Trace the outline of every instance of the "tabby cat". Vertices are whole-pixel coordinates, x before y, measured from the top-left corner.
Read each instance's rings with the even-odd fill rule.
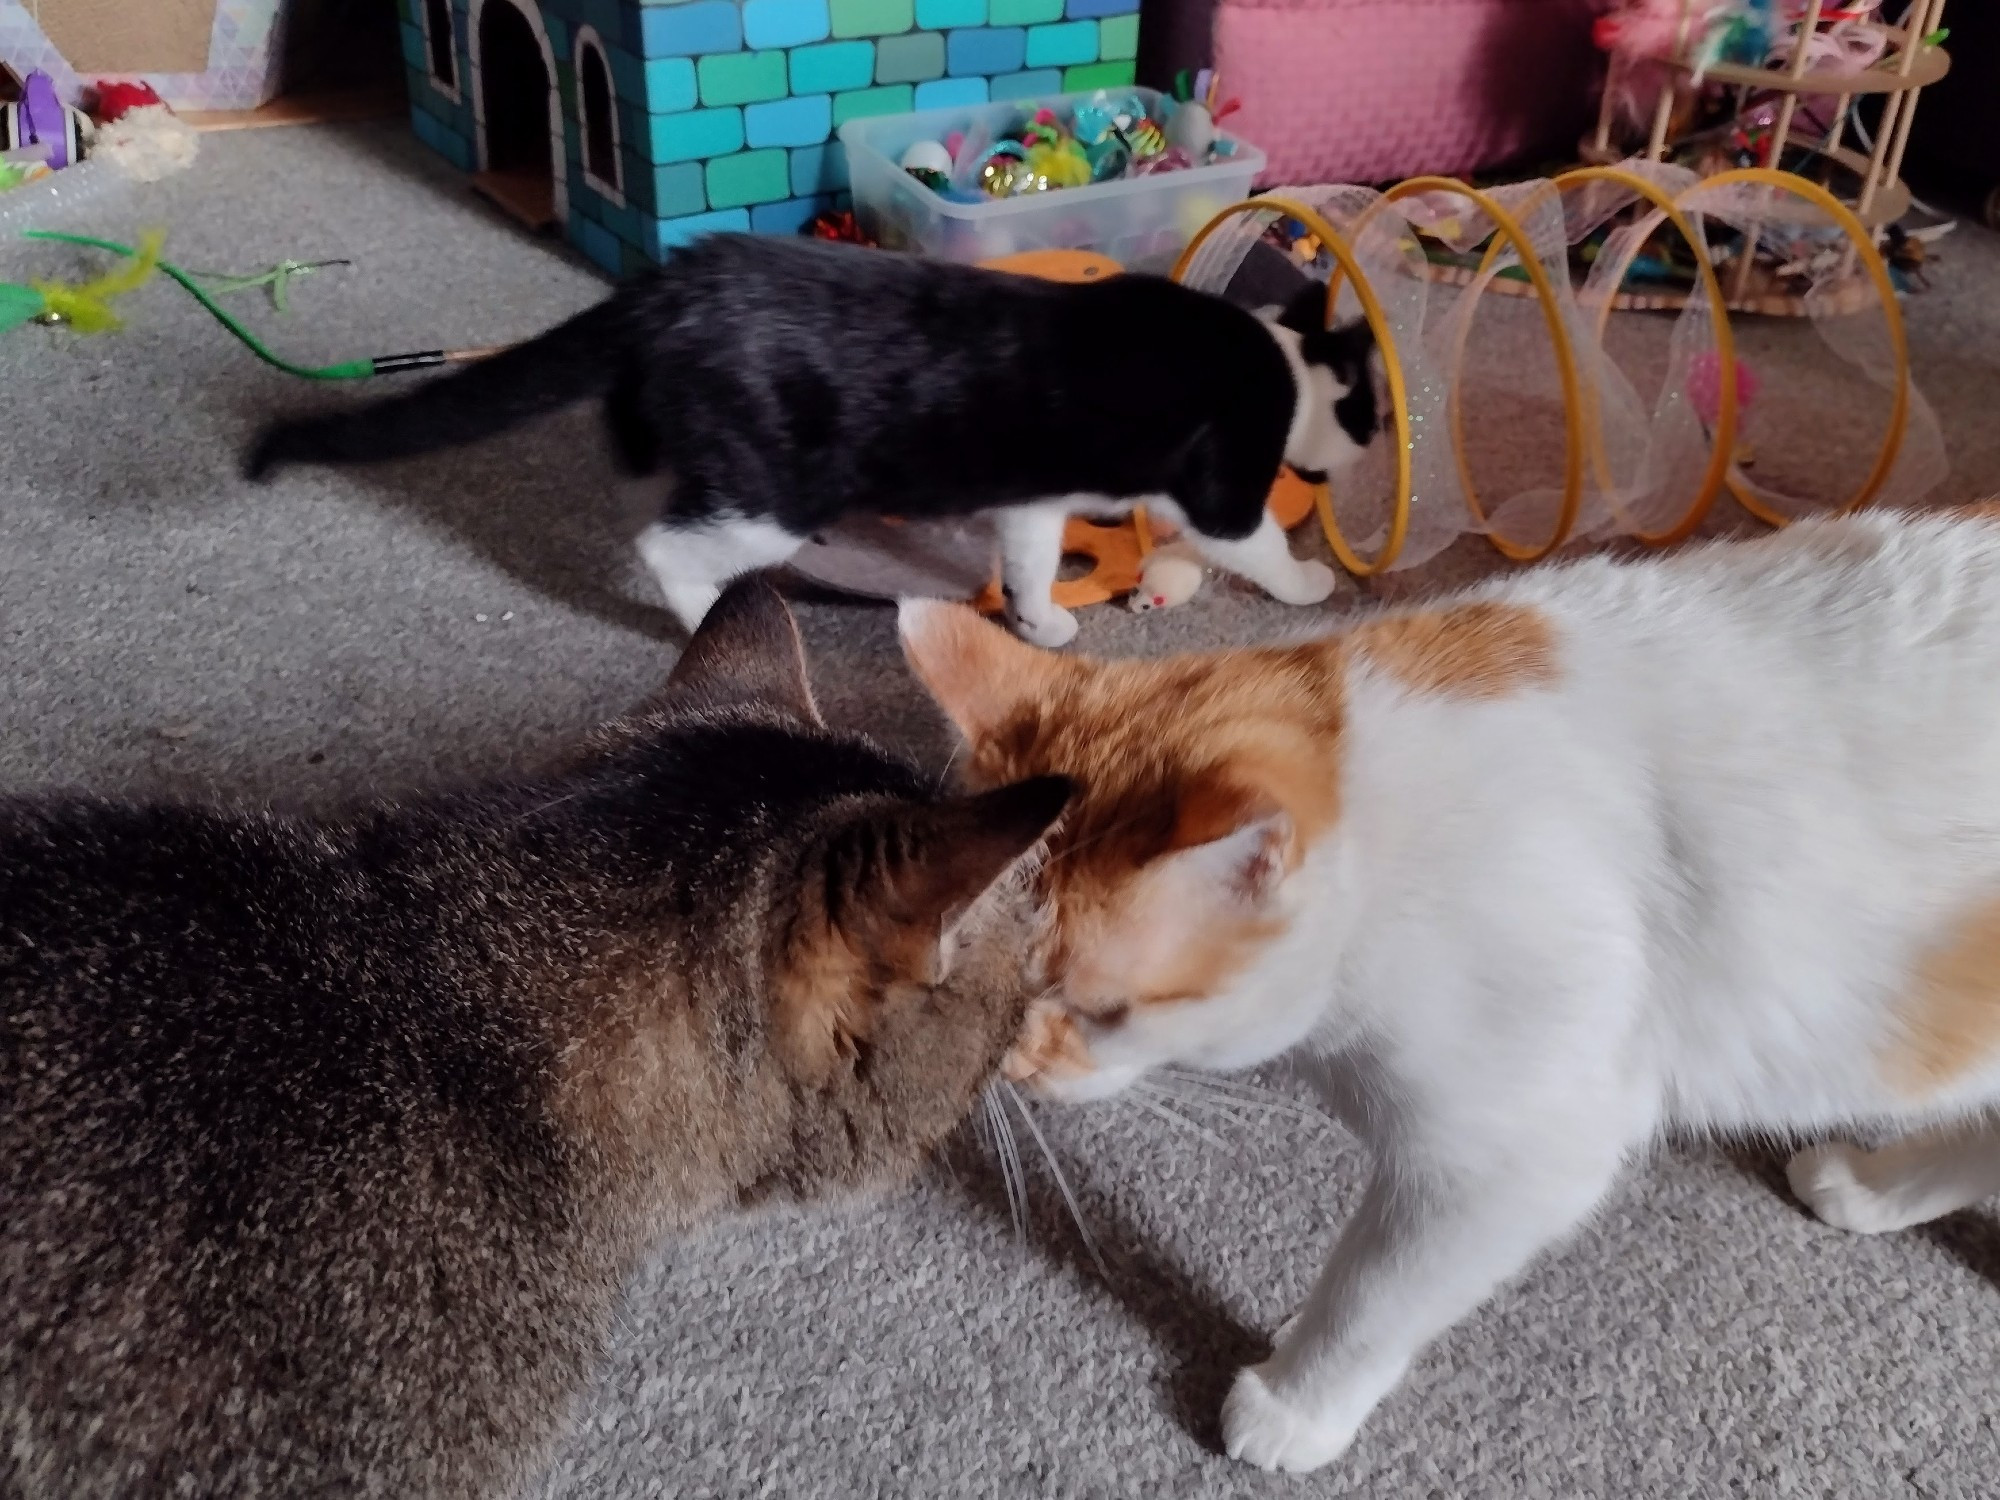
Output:
[[[940,796],[908,765],[820,723],[789,614],[764,583],[750,581],[721,599],[658,699],[549,773],[315,818],[68,799],[0,801],[0,1494],[25,1497],[150,1495],[463,1497],[508,1493],[540,1465],[602,1352],[623,1275],[661,1234],[748,1204],[842,1194],[903,1177],[960,1121],[1018,1031],[1029,992],[1017,871],[1066,801],[1066,783],[1043,777],[975,796]]]

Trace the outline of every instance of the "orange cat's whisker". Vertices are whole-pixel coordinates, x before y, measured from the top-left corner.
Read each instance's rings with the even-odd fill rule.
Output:
[[[1254,1108],[1282,1113],[1321,1124],[1333,1123],[1333,1117],[1323,1109],[1260,1085],[1179,1068],[1169,1067],[1159,1071],[1154,1078],[1189,1086],[1189,1096],[1213,1095]]]
[[[1219,1148],[1226,1147],[1226,1142],[1212,1131],[1173,1109],[1165,1103],[1144,1084],[1135,1084],[1120,1096],[1148,1112],[1194,1134],[1210,1144]]]

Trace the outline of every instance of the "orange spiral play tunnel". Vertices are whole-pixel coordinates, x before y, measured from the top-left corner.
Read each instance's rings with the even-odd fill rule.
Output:
[[[1775,526],[1810,510],[1849,510],[1886,494],[1909,499],[1942,476],[1942,444],[1911,382],[1906,334],[1893,281],[1868,229],[1822,186],[1792,174],[1754,167],[1703,179],[1653,164],[1585,168],[1489,192],[1446,178],[1415,178],[1382,192],[1349,186],[1279,190],[1229,207],[1200,228],[1172,271],[1178,281],[1223,294],[1255,245],[1280,220],[1301,226],[1327,260],[1327,319],[1365,317],[1375,336],[1388,403],[1386,498],[1354,496],[1345,522],[1330,488],[1314,497],[1333,554],[1360,577],[1423,561],[1464,531],[1481,532],[1510,560],[1534,562],[1580,535],[1619,533],[1659,546],[1689,537],[1725,490],[1756,517]],[[1759,244],[1797,246],[1819,281],[1801,303],[1843,362],[1863,373],[1887,410],[1872,425],[1872,457],[1838,497],[1789,495],[1757,481],[1737,462],[1740,412],[1745,404],[1727,273],[1711,245],[1719,225],[1747,265]],[[1475,484],[1467,419],[1468,351],[1481,300],[1503,274],[1537,305],[1550,396],[1563,415],[1547,451],[1561,460],[1559,476],[1502,515]],[[1668,376],[1650,404],[1604,348],[1609,316],[1630,270],[1664,225],[1684,244],[1695,272],[1666,356]],[[1454,237],[1475,267],[1447,308],[1424,259],[1418,233]],[[1582,291],[1572,285],[1572,247],[1608,228]]]

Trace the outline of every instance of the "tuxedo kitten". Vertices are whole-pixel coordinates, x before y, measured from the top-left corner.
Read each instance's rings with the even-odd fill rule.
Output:
[[[940,796],[909,765],[819,722],[789,615],[754,579],[723,596],[659,699],[550,773],[315,818],[67,799],[0,802],[0,1496],[466,1496],[509,1495],[538,1468],[601,1356],[624,1275],[661,1235],[746,1204],[843,1194],[905,1176],[966,1114],[1019,1028],[1032,989],[1017,866],[1064,805],[1066,784],[1042,778],[979,796]]]
[[[1315,479],[1347,465],[1376,434],[1378,415],[1367,324],[1324,328],[1324,288],[1306,286],[1289,307],[1269,318],[1162,278],[1132,274],[1072,285],[860,247],[759,236],[710,235],[557,329],[417,389],[348,411],[283,423],[264,433],[247,462],[253,478],[287,462],[354,463],[406,457],[486,437],[551,409],[601,395],[618,458],[632,473],[669,479],[661,516],[640,535],[639,547],[679,620],[692,630],[730,577],[783,561],[819,530],[858,512],[918,519],[994,512],[1011,623],[1028,640],[1054,647],[1073,637],[1076,621],[1051,600],[1068,516],[1119,514],[1142,502],[1184,528],[1208,559],[1295,605],[1322,601],[1334,584],[1326,565],[1295,559],[1264,502],[1283,464]]]
[[[1039,874],[1052,993],[1035,1007],[1008,1070],[1053,1098],[1109,1096],[1164,1063],[1239,1070],[1286,1053],[1374,1152],[1373,1179],[1270,1358],[1239,1373],[1222,1415],[1227,1452],[1264,1468],[1309,1470],[1337,1459],[1426,1345],[1593,1213],[1629,1162],[1663,1138],[1698,1133],[1788,1138],[1855,1131],[1887,1147],[1819,1146],[1793,1159],[1794,1188],[1827,1221],[1861,1231],[1897,1228],[2000,1193],[2000,596],[2000,517],[1866,513],[1637,561],[1598,559],[1522,572],[1416,609],[1373,613],[1324,638],[1153,660],[1098,661],[1037,652],[958,606],[905,605],[906,650],[961,732],[975,786],[1056,772],[1079,783]]]

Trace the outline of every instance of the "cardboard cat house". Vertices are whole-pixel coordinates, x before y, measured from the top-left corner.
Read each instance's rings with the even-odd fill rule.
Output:
[[[524,0],[398,0],[414,130],[426,143],[469,174],[481,191],[531,225],[558,228],[590,259],[612,274],[625,275],[706,231],[794,233],[838,202],[848,183],[835,129],[853,118],[1131,84],[1134,74],[1141,0]]]
[[[175,110],[250,110],[267,102],[276,94],[285,0],[26,0],[0,0],[0,63],[19,78],[37,69],[48,74],[64,102],[77,104],[86,86],[104,78],[145,81]]]

